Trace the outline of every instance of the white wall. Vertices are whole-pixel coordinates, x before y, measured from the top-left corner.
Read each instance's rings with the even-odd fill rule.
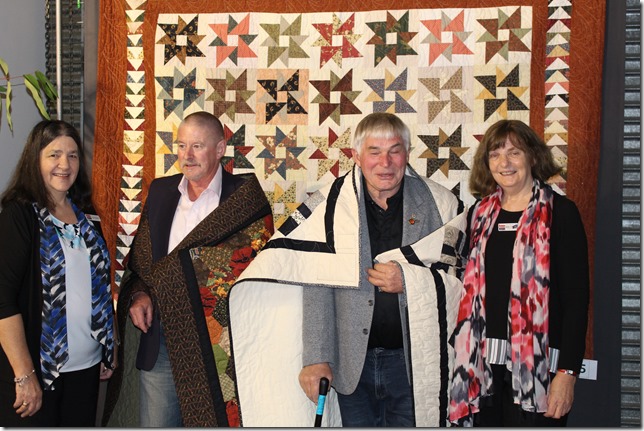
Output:
[[[0,0],[0,56],[8,63],[10,74],[15,75],[20,75],[38,70],[45,72],[45,0]],[[13,172],[29,133],[32,128],[41,118],[35,104],[28,94],[23,84],[15,85],[23,79],[17,80],[12,79],[14,93],[12,101],[12,117],[14,129],[12,134],[7,123],[4,101],[0,123],[0,191],[4,191]],[[0,85],[5,85],[1,80]]]

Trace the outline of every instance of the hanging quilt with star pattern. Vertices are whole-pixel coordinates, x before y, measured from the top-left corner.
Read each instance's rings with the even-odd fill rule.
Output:
[[[600,108],[605,2],[600,0],[460,0],[340,1],[194,0],[103,0],[100,7],[99,66],[93,176],[96,203],[105,224],[105,235],[113,257],[117,292],[124,262],[136,230],[149,183],[156,177],[179,173],[174,143],[180,119],[193,112],[204,110],[214,114],[224,123],[228,147],[222,164],[232,173],[255,173],[271,203],[276,227],[311,193],[350,170],[353,128],[370,112],[392,112],[402,118],[411,129],[410,165],[418,172],[444,185],[468,204],[474,203],[467,186],[473,155],[487,127],[501,119],[519,119],[531,125],[543,138],[565,170],[551,181],[557,190],[570,196],[580,208],[588,236],[591,263],[594,252],[595,197],[600,135]]]

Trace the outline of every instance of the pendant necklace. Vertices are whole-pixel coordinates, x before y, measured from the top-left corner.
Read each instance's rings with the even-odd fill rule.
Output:
[[[59,237],[66,245],[72,249],[76,249],[80,248],[80,229],[79,224],[71,224],[65,223],[55,219],[54,222],[54,226]],[[62,226],[58,224],[62,222]]]

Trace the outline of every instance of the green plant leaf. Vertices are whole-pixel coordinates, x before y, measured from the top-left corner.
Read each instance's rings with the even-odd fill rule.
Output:
[[[7,82],[7,87],[2,86],[0,92],[5,95],[6,103],[6,111],[7,123],[12,133],[13,131],[13,127],[11,119],[11,84],[9,78],[9,71],[8,66],[4,59],[0,57],[0,68]],[[0,120],[2,117],[2,105],[0,99]]]
[[[4,75],[8,77],[9,73],[8,66],[6,62],[0,56],[0,70],[1,68],[4,74]]]
[[[0,93],[6,93],[6,87],[4,86],[0,86]]]
[[[41,87],[45,93],[46,97],[50,100],[54,100],[58,98],[56,89],[47,77],[40,71],[36,69],[35,74],[39,82]]]
[[[11,82],[7,81],[6,103],[6,112],[7,122],[10,129],[13,133],[13,126],[11,116],[11,109],[12,89]]]
[[[38,81],[34,75],[28,74],[24,74],[23,76],[25,80],[25,86],[27,82],[27,81],[31,83],[34,88],[37,89],[38,93],[40,92],[39,87]]]
[[[29,76],[35,80],[34,76],[28,75],[24,75],[25,80],[24,81],[26,88],[30,91],[31,95],[39,110],[42,117],[48,120],[51,119],[45,107],[40,93],[38,89],[31,81],[28,77]],[[37,86],[37,80],[36,83]]]

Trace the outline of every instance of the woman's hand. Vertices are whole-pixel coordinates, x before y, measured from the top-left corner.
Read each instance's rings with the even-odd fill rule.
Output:
[[[32,370],[36,368],[33,364],[27,345],[22,316],[20,313],[12,316],[0,319],[0,344],[12,367],[15,377],[21,379],[21,384],[15,383],[16,400],[13,406],[21,417],[33,416],[42,406],[42,390],[38,379],[36,375]],[[27,374],[29,377],[23,379]]]
[[[544,414],[545,417],[551,417],[555,419],[558,419],[567,414],[571,409],[574,397],[574,387],[576,380],[575,376],[557,372],[550,385],[548,396],[548,406],[547,410]]]
[[[105,380],[110,379],[113,373],[113,369],[111,369],[105,366],[105,364],[101,363],[100,366],[100,380]],[[115,368],[115,366],[113,363],[113,367]]]
[[[16,400],[13,406],[16,410],[16,413],[23,417],[31,416],[40,410],[42,403],[42,391],[38,379],[34,373],[29,378],[23,381],[22,385],[16,384]]]

